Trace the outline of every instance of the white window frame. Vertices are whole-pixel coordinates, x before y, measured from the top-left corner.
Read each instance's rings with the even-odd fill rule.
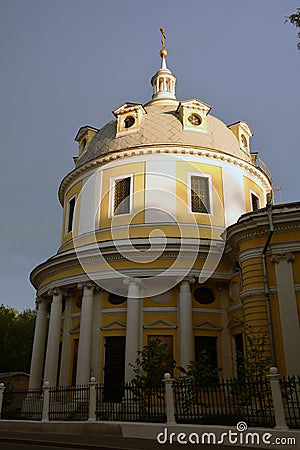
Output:
[[[252,195],[256,197],[258,201],[258,208],[256,209],[260,209],[261,208],[261,204],[260,197],[257,193],[251,190],[250,191],[250,197],[251,211],[253,212],[257,211],[253,209]]]
[[[210,174],[206,174],[197,172],[188,172],[188,210],[190,214],[195,214],[200,215],[198,214],[203,214],[207,216],[211,216],[214,214],[213,205],[213,200],[212,177]],[[191,180],[192,176],[194,176],[202,178],[206,178],[208,179],[209,191],[209,204],[210,212],[208,213],[198,212],[192,211],[192,200],[191,189],[192,191]]]
[[[66,235],[74,231],[74,224],[76,205],[76,194],[74,195],[68,199],[67,204],[66,216],[65,227],[65,235]],[[68,231],[69,222],[70,206],[70,202],[74,199],[75,201],[73,213],[72,222],[72,227],[70,231]]]
[[[121,216],[119,217],[127,216],[131,214],[132,214],[133,208],[133,195],[134,189],[133,191],[134,174],[132,173],[113,177],[111,177],[110,182],[110,192],[109,213],[109,217],[114,217]],[[115,189],[115,185],[116,181],[120,180],[125,178],[130,178],[130,194],[129,207],[129,211],[128,213],[120,214],[115,214],[114,211],[114,205]]]

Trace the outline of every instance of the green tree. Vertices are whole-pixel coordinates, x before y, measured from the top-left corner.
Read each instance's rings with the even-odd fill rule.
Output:
[[[134,364],[130,364],[133,368],[135,375],[131,383],[131,388],[135,401],[137,401],[139,405],[139,413],[141,418],[146,421],[150,419],[156,421],[158,418],[158,413],[155,409],[154,405],[158,402],[164,401],[164,389],[162,381],[166,372],[172,373],[176,364],[166,343],[162,343],[159,339],[152,339],[142,350],[138,352],[138,356]]]
[[[250,379],[259,378],[264,378],[268,372],[271,366],[272,362],[271,356],[268,351],[268,338],[267,334],[260,330],[258,331],[254,330],[249,324],[245,328],[245,356],[242,364],[238,368],[238,376],[242,378]]]
[[[2,304],[0,307],[0,372],[22,371],[28,373],[30,369],[31,353],[36,315],[36,311],[29,309],[20,312],[15,309]]]
[[[165,372],[172,372],[176,365],[176,363],[172,356],[171,352],[169,351],[166,343],[162,343],[159,339],[152,339],[148,345],[144,346],[142,350],[138,352],[138,356],[134,364],[130,364],[133,368],[135,375],[132,381],[135,384],[141,386],[157,386],[161,385]]]
[[[179,368],[181,375],[180,379],[183,381],[193,382],[197,384],[208,385],[212,383],[218,382],[221,368],[216,368],[212,366],[210,357],[206,350],[202,350],[198,356],[197,361],[191,361],[188,365],[186,369],[182,368]]]
[[[286,18],[286,22],[288,22],[296,26],[296,28],[300,29],[300,8],[297,8],[297,12],[294,13],[287,17]],[[300,41],[299,41],[297,45],[298,49],[299,51],[300,49]],[[300,39],[300,31],[298,31],[298,38]]]

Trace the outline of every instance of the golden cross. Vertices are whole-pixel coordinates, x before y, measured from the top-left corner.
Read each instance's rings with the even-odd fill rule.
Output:
[[[164,28],[160,28],[160,30],[162,37],[161,41],[162,45],[162,50],[166,49],[165,48],[165,47],[164,43],[166,38]]]

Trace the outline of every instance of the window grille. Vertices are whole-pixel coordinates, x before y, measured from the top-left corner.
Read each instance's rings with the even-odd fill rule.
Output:
[[[127,178],[123,178],[115,181],[114,190],[114,206],[113,210],[115,215],[126,214],[130,213],[130,185],[131,179],[132,178],[128,177]]]
[[[69,233],[73,228],[73,221],[75,206],[75,197],[74,197],[69,201],[68,214],[68,221],[67,232]]]
[[[195,176],[191,176],[191,206],[192,212],[201,213],[205,213],[210,214],[210,206],[209,183],[209,179],[206,177]]]

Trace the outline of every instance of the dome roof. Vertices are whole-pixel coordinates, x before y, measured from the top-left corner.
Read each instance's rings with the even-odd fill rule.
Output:
[[[137,131],[129,134],[116,137],[116,120],[111,121],[98,131],[90,143],[87,150],[78,158],[76,166],[78,168],[86,163],[112,152],[143,146],[156,145],[192,146],[198,148],[207,148],[223,152],[241,159],[250,162],[250,155],[241,149],[238,140],[230,129],[221,121],[208,113],[207,118],[207,132],[201,132],[183,129],[182,124],[177,108],[179,102],[171,102],[167,104],[153,101],[143,107],[146,112],[143,116],[141,122]]]

